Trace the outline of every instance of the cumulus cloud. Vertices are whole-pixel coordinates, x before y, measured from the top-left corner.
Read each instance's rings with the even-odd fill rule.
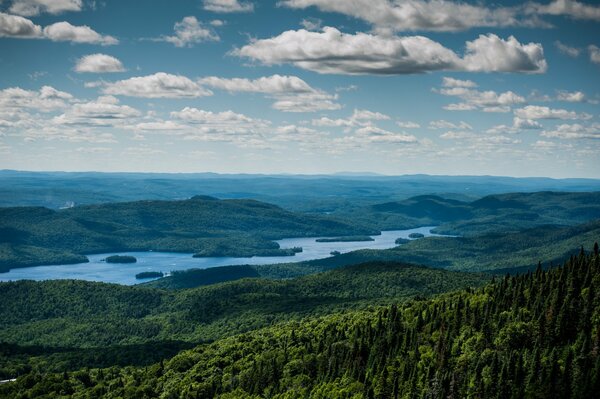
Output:
[[[480,109],[485,112],[509,112],[512,105],[521,104],[525,102],[525,98],[511,91],[500,93],[490,90],[486,91],[482,91],[474,89],[474,82],[468,81],[460,81],[448,80],[448,78],[444,78],[441,89],[434,91],[446,96],[451,96],[459,98],[462,102],[445,105],[444,109],[452,111],[464,111]]]
[[[579,56],[581,52],[581,50],[580,49],[575,47],[569,46],[557,40],[554,43],[558,50],[562,53],[571,57],[575,58]]]
[[[41,13],[59,14],[65,12],[72,12],[81,11],[82,7],[82,0],[13,0],[11,5],[9,11],[14,14],[26,16],[35,16]]]
[[[53,41],[68,41],[76,43],[82,43],[106,45],[113,45],[118,44],[118,40],[112,36],[102,35],[87,26],[75,26],[63,21],[48,26],[43,29],[44,36]]]
[[[255,9],[253,3],[249,2],[246,2],[235,0],[203,0],[203,7],[205,10],[220,13],[247,12],[251,12]]]
[[[600,21],[600,6],[588,4],[574,0],[554,0],[547,4],[533,3],[528,3],[526,6],[526,11],[530,13],[544,15],[567,16],[575,19],[586,20]]]
[[[190,47],[194,44],[207,41],[219,41],[219,36],[214,33],[210,28],[205,26],[201,23],[193,16],[187,16],[182,19],[182,21],[175,23],[174,28],[175,34],[172,36],[165,36],[153,40],[169,42],[173,44],[177,47]]]
[[[473,130],[472,126],[467,123],[463,121],[461,121],[458,123],[454,123],[444,120],[438,120],[434,121],[429,122],[429,129],[450,129],[469,130]]]
[[[397,121],[396,124],[400,127],[406,129],[413,129],[422,127],[418,123],[409,121]]]
[[[470,80],[461,80],[449,77],[443,77],[443,81],[442,86],[445,87],[455,88],[456,87],[471,88],[478,87],[476,83]]]
[[[513,117],[513,127],[517,129],[541,129],[542,125],[538,122],[536,120],[530,119],[525,119],[517,117]]]
[[[579,124],[562,124],[557,126],[554,130],[544,131],[541,134],[542,136],[550,138],[569,139],[600,139],[600,124],[594,124],[590,126],[586,126]]]
[[[40,26],[35,24],[30,20],[19,16],[6,14],[0,12],[0,37],[29,38],[38,38],[42,36],[42,30]]]
[[[586,113],[579,114],[574,111],[570,111],[563,109],[554,109],[543,106],[529,105],[514,111],[515,115],[520,118],[533,120],[540,119],[551,119],[574,120],[582,119],[583,120],[591,119],[593,117]]]
[[[23,109],[31,109],[42,112],[48,112],[60,109],[66,108],[73,97],[71,94],[58,90],[50,86],[44,86],[38,91],[27,90],[17,87],[0,90],[0,109],[6,112],[10,110]]]
[[[73,125],[112,126],[119,125],[121,120],[137,117],[141,115],[139,111],[127,105],[119,105],[119,100],[112,96],[101,96],[95,101],[80,103],[75,104],[64,113],[54,118],[53,123],[61,125]]]
[[[476,109],[480,109],[487,112],[509,112],[511,106],[517,104],[525,103],[525,98],[511,91],[500,93],[490,90],[482,91],[464,88],[465,87],[452,87],[439,89],[439,93],[445,96],[452,96],[460,98],[462,102],[445,106],[444,109],[451,111],[467,111]]]
[[[21,17],[0,12],[0,37],[27,38],[45,38],[54,41],[69,41],[75,43],[81,43],[105,45],[111,45],[118,44],[118,40],[112,36],[99,34],[88,26],[74,26],[67,22],[60,22],[49,25],[42,29],[39,25],[34,24],[31,20]]]
[[[510,72],[543,73],[547,67],[541,44],[533,43],[522,45],[512,35],[507,41],[493,34],[480,35],[478,39],[466,43],[466,52],[464,58],[459,57],[455,52],[428,38],[421,36],[410,36],[404,37],[362,33],[346,34],[333,27],[326,27],[320,32],[309,31],[304,29],[287,31],[268,39],[256,40],[241,48],[233,51],[234,55],[250,58],[267,65],[290,63],[301,68],[321,73],[397,75],[446,70],[480,72]]]
[[[211,91],[194,82],[185,76],[168,74],[163,72],[156,73],[156,74],[131,78],[114,82],[100,82],[103,94],[117,95],[147,98],[193,98],[213,95]]]
[[[594,45],[590,45],[589,47],[588,45],[588,49],[590,60],[590,61],[596,64],[600,64],[600,48]]]
[[[79,59],[76,64],[74,70],[80,73],[86,72],[91,73],[103,73],[122,72],[126,70],[119,59],[105,54],[96,53],[96,54],[87,55]]]
[[[271,76],[263,77],[254,80],[243,78],[222,78],[213,76],[204,78],[199,80],[200,84],[213,88],[223,90],[233,93],[237,92],[260,93],[265,94],[275,100],[273,108],[286,112],[312,112],[324,110],[333,110],[342,108],[336,101],[338,96],[330,94],[318,89],[313,88],[303,80],[295,76],[284,76],[275,74]]]
[[[322,118],[312,120],[312,125],[317,126],[340,127],[355,127],[371,125],[372,121],[383,120],[390,120],[389,116],[381,113],[362,109],[354,109],[353,114],[349,117],[345,119],[340,118],[338,119],[332,119],[325,117],[320,117]]]
[[[418,141],[415,136],[401,132],[393,132],[371,125],[367,125],[356,130],[356,138],[364,140],[373,143],[415,143]]]
[[[561,101],[572,102],[583,102],[587,99],[584,93],[580,91],[573,92],[563,91],[559,91],[557,95],[557,100]]]
[[[541,44],[537,43],[521,44],[513,35],[505,40],[493,34],[480,35],[478,39],[466,43],[467,50],[463,61],[465,69],[470,71],[489,72],[518,72],[541,73],[546,71],[547,65]]]
[[[459,31],[479,27],[505,27],[514,26],[537,27],[547,27],[552,26],[539,18],[546,15],[565,16],[577,19],[600,20],[600,6],[588,4],[573,0],[556,0],[546,3],[528,2],[520,6],[504,7],[489,7],[481,3],[469,4],[471,3],[443,0],[280,0],[280,5],[296,9],[303,9],[314,6],[322,11],[339,13],[362,20],[373,25],[375,29],[383,31]]]
[[[536,24],[536,21],[526,22],[518,19],[517,9],[504,7],[490,8],[478,5],[441,0],[434,1],[416,0],[391,1],[386,0],[284,0],[278,3],[289,8],[302,9],[312,6],[318,7],[322,11],[339,13],[363,20],[373,25],[377,28],[395,31],[412,31],[419,30],[442,31],[458,31],[476,27],[497,27]]]
[[[219,112],[208,111],[192,107],[186,107],[180,111],[171,112],[171,117],[183,123],[187,124],[188,128],[182,131],[181,135],[184,140],[229,142],[244,147],[255,147],[268,148],[265,136],[269,134],[271,122],[267,120],[257,119],[230,110]]]

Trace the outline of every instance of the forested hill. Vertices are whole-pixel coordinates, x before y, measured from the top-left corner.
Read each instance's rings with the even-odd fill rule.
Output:
[[[283,251],[271,240],[289,237],[327,235],[333,236],[371,234],[379,231],[324,216],[314,216],[287,211],[277,206],[252,200],[220,200],[210,197],[197,197],[188,200],[176,201],[143,201],[83,206],[59,211],[35,207],[0,208],[0,269],[39,264],[79,262],[85,261],[81,254],[131,250],[194,252],[202,256],[219,256],[292,255],[289,251]]]
[[[249,398],[448,398],[591,398],[600,390],[600,260],[597,244],[592,253],[572,257],[563,267],[501,279],[481,289],[466,289],[429,300],[415,301],[371,311],[364,311],[287,323],[225,339],[182,352],[169,361],[142,368],[135,367],[83,370],[73,373],[42,374],[33,373],[0,387],[0,396],[17,398],[21,397],[69,395],[92,398],[98,397]]]
[[[441,225],[433,231],[443,234],[469,236],[495,232],[507,233],[544,225],[574,225],[600,218],[600,192],[583,192],[575,193],[547,192],[498,194],[484,197],[474,201],[460,201],[433,195],[416,196],[405,200],[377,204],[353,210],[354,219],[366,223],[371,223],[383,230],[429,225]]]

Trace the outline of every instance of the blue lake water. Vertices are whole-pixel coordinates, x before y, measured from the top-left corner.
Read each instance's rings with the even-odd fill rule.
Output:
[[[329,257],[332,251],[343,253],[361,249],[387,249],[397,246],[394,241],[398,238],[407,238],[410,233],[421,233],[427,236],[434,236],[430,231],[432,226],[407,230],[385,231],[380,235],[372,236],[375,241],[319,243],[315,241],[318,237],[281,239],[277,241],[282,248],[302,247],[304,251],[293,256],[240,258],[232,257],[219,257],[193,258],[191,253],[151,252],[129,252],[88,255],[89,263],[41,266],[13,269],[6,273],[0,273],[0,281],[11,281],[25,279],[33,280],[76,279],[131,285],[152,279],[137,280],[134,275],[146,271],[160,271],[168,273],[174,270],[182,270],[194,268],[206,268],[230,265],[252,265],[286,263],[304,261]],[[107,257],[114,254],[135,256],[138,263],[128,264],[112,264],[101,261]]]

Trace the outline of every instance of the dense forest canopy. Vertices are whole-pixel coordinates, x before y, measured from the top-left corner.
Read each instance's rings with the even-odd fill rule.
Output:
[[[329,315],[281,324],[231,337],[183,351],[170,360],[143,367],[117,367],[57,373],[32,371],[12,383],[0,386],[0,394],[7,397],[70,395],[79,397],[270,398],[352,398],[471,397],[518,398],[524,397],[557,398],[589,398],[600,389],[600,258],[597,244],[593,252],[572,257],[563,266],[547,271],[541,269],[515,277],[505,276],[479,289],[468,288],[426,300],[416,300],[384,307]]]

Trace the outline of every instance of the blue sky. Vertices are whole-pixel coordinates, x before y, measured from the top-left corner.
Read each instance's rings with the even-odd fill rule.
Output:
[[[0,0],[0,168],[31,170],[263,173],[330,173],[342,171],[368,171],[395,175],[411,173],[572,177],[600,177],[600,5],[588,1],[484,2],[361,0],[317,0],[249,1],[227,0],[137,1],[35,0]]]

